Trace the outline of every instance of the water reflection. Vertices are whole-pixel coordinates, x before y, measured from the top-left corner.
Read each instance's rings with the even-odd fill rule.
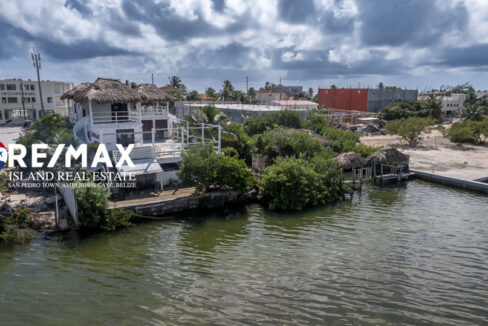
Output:
[[[243,325],[252,324],[287,325],[382,324],[475,325],[488,324],[488,246],[486,209],[488,197],[414,181],[405,186],[364,187],[363,196],[336,204],[295,213],[273,213],[256,204],[231,214],[227,212],[211,214],[195,213],[172,221],[146,223],[114,233],[87,236],[65,235],[47,240],[37,240],[25,246],[0,247],[0,309],[1,323],[6,325],[107,324],[180,324]]]

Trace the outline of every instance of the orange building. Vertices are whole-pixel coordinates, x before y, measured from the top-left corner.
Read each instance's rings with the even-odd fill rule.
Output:
[[[396,87],[390,87],[386,88],[340,88],[318,89],[318,103],[327,108],[331,108],[339,110],[370,112],[377,113],[384,107],[394,102],[407,102],[417,99],[418,91],[416,90],[401,89]]]
[[[348,88],[347,89],[341,88],[332,88],[328,89],[318,89],[318,103],[322,105],[327,108],[332,108],[340,110],[353,110],[367,112],[368,110],[368,89]]]

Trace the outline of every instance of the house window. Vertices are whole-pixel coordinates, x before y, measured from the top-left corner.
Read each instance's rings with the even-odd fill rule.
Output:
[[[4,84],[0,84],[0,90],[5,90],[5,85]]]
[[[32,103],[36,103],[36,97],[32,97],[31,100]]]
[[[7,84],[6,87],[7,90],[16,90],[16,84]]]
[[[30,85],[30,89],[31,91],[35,90],[35,85],[33,84]]]
[[[24,97],[26,98],[22,98],[24,99],[24,103],[30,103],[31,101],[30,102],[30,97]]]
[[[51,97],[47,97],[47,103],[53,103],[53,98]]]
[[[9,102],[7,103],[18,103],[18,98],[16,97],[8,97],[7,101]]]
[[[7,98],[6,97],[2,97],[1,100],[2,103],[7,103]]]

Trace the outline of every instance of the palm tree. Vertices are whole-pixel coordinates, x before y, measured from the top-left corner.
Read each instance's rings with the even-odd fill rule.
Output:
[[[308,93],[309,97],[313,98],[314,91],[313,88],[309,88]]]
[[[479,121],[483,120],[484,116],[484,108],[479,106],[473,105],[468,105],[463,111],[461,115],[462,119],[463,117],[465,121]]]
[[[169,82],[169,84],[173,87],[177,89],[179,89],[183,84],[182,85],[182,80],[177,76],[170,76],[169,78],[168,76]]]

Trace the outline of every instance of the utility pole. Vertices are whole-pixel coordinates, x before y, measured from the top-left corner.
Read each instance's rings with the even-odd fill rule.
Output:
[[[249,102],[249,93],[248,80],[248,76],[246,76],[246,93],[247,99]]]
[[[24,90],[24,86],[22,78],[20,79],[21,93],[21,98],[23,110],[24,121],[26,121],[26,112],[25,107]]]
[[[152,84],[154,85],[154,75],[152,72],[151,76],[152,80]]]
[[[33,59],[33,64],[37,71],[38,83],[39,91],[41,106],[42,115],[46,114],[45,113],[43,101],[42,92],[41,87],[40,74],[39,70],[41,69],[41,59],[40,54],[39,52],[35,53],[37,52],[33,49],[33,52],[31,53],[32,61]]]

